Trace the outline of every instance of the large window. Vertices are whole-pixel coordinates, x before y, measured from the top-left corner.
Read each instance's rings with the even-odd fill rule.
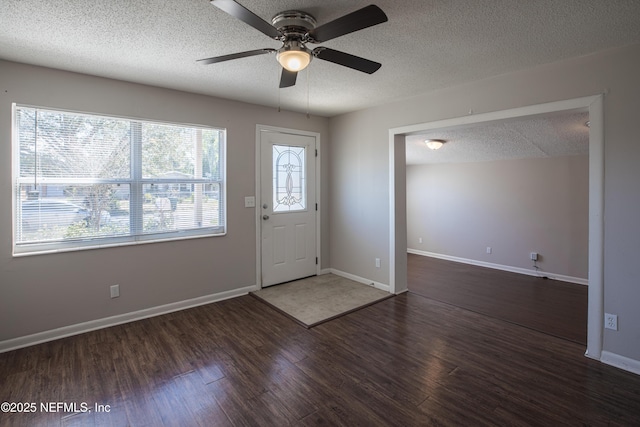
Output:
[[[220,129],[144,121],[16,106],[14,110],[14,254],[71,249],[144,241],[219,234],[225,234],[225,131]]]

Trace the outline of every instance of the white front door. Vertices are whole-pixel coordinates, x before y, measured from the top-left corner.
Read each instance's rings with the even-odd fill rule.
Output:
[[[258,208],[261,220],[261,252],[262,286],[264,287],[310,276],[316,274],[316,215],[315,172],[316,163],[315,152],[316,137],[312,136],[292,134],[262,129],[260,133],[261,181],[261,194]]]

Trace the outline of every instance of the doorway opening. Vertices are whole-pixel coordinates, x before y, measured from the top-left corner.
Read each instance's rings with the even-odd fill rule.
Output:
[[[407,254],[406,169],[405,154],[406,136],[435,129],[442,129],[469,126],[481,123],[488,123],[530,116],[585,109],[589,112],[590,127],[589,132],[589,246],[588,275],[589,281],[588,300],[587,344],[586,356],[600,360],[602,349],[603,309],[604,289],[603,276],[604,264],[603,253],[604,167],[603,95],[587,97],[505,110],[395,128],[389,130],[390,159],[390,287],[392,292],[398,293],[407,291]]]
[[[587,329],[588,283],[588,110],[581,109],[443,130],[434,129],[426,133],[406,136],[407,188],[408,288],[411,292],[572,341],[586,346]],[[447,143],[438,150],[428,149],[424,140],[442,139]]]

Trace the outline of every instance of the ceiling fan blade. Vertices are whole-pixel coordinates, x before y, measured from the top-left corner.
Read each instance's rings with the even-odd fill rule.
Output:
[[[370,5],[335,20],[322,25],[310,31],[309,34],[311,42],[318,43],[325,42],[334,38],[385,22],[388,20],[387,16],[378,6]]]
[[[377,71],[381,66],[381,64],[367,59],[332,49],[323,47],[319,47],[313,50],[314,56],[320,59],[335,63],[344,66],[366,73],[371,74]]]
[[[195,62],[199,62],[205,65],[210,64],[216,63],[247,57],[276,52],[277,49],[265,48],[255,50],[242,52],[220,56],[203,59],[198,60]]]
[[[232,16],[242,21],[263,33],[271,38],[278,39],[282,34],[274,27],[269,23],[233,0],[211,0],[211,4]]]
[[[282,71],[280,83],[279,87],[282,88],[290,87],[295,85],[297,77],[297,72],[293,72],[288,70],[282,67]]]

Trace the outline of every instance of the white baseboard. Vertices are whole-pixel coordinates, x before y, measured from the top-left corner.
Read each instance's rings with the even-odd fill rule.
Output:
[[[325,268],[327,269],[321,269],[318,274],[318,275],[322,275],[329,274],[332,272],[330,268]]]
[[[390,292],[390,286],[385,284],[368,279],[348,273],[335,269],[330,269],[330,273],[361,283],[368,285],[387,292]]]
[[[0,341],[0,353],[6,352],[17,349],[87,332],[169,313],[245,295],[252,291],[256,290],[255,285],[241,288],[163,305],[141,310],[77,324],[54,329],[8,340]]]
[[[624,370],[635,374],[640,376],[640,361],[606,351],[602,351],[600,360],[601,362]]]
[[[588,286],[588,279],[581,278],[546,272],[539,271],[517,267],[508,266],[504,265],[469,259],[446,255],[423,251],[412,249],[407,249],[407,253],[436,258],[484,267],[538,277],[544,276],[551,279]]]

